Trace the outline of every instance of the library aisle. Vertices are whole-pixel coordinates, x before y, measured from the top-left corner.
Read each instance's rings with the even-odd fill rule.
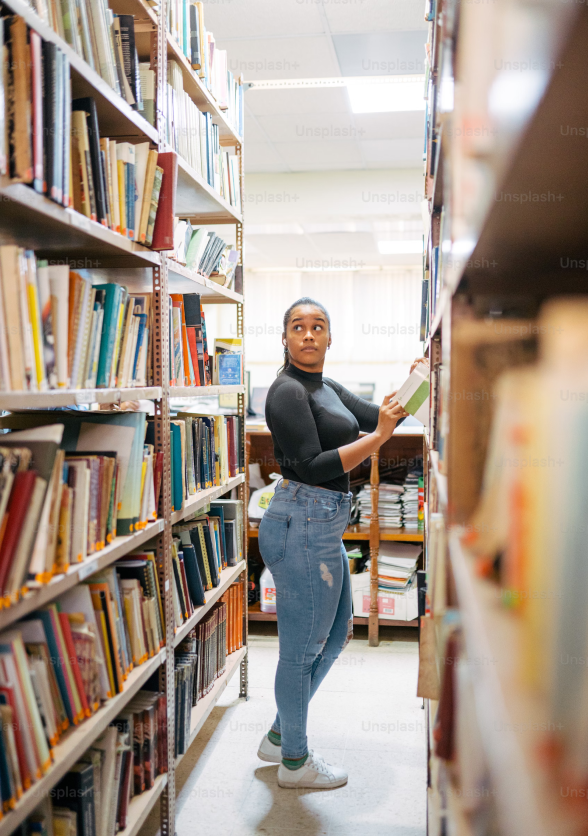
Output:
[[[295,836],[423,836],[426,832],[426,773],[425,714],[421,700],[415,697],[419,650],[413,631],[406,629],[382,640],[378,648],[369,646],[366,638],[352,639],[313,700],[309,728],[309,742],[330,762],[344,766],[351,772],[348,785],[326,792],[309,789],[293,791],[277,786],[277,765],[261,763],[256,756],[259,741],[274,719],[273,681],[278,654],[276,635],[250,635],[249,640],[249,702],[239,701],[237,685],[229,684],[176,774],[176,825],[178,836],[193,834],[196,821],[201,832],[222,833],[226,836]],[[152,816],[142,831],[142,836],[155,836],[159,823],[158,816]]]

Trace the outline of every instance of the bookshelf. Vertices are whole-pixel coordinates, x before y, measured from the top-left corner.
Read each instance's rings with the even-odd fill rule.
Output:
[[[586,304],[585,260],[586,233],[583,221],[588,203],[588,168],[578,127],[588,116],[587,100],[577,94],[587,70],[588,13],[585,7],[514,3],[462,4],[443,1],[428,3],[427,133],[424,184],[429,213],[426,226],[423,278],[426,292],[424,350],[432,367],[430,427],[426,428],[425,556],[427,573],[427,614],[421,621],[420,695],[426,698],[428,754],[428,834],[489,832],[503,836],[559,833],[576,836],[585,832],[584,768],[570,757],[585,716],[583,689],[575,692],[573,712],[564,718],[555,694],[569,689],[573,675],[564,655],[585,631],[584,609],[573,605],[573,590],[585,587],[572,563],[563,575],[562,557],[576,552],[566,532],[584,525],[583,511],[568,500],[573,478],[567,458],[523,471],[522,460],[506,454],[505,438],[513,437],[516,452],[532,448],[549,456],[561,436],[575,462],[580,441],[572,422],[574,395],[565,395],[571,379],[560,364],[556,391],[541,390],[557,407],[547,415],[506,412],[507,406],[525,402],[515,381],[548,381],[547,369],[564,338],[571,341],[580,330],[571,315]],[[495,496],[511,496],[501,515],[489,500],[500,467],[505,479]],[[560,508],[545,500],[556,481],[566,489]],[[553,543],[547,582],[542,560],[547,542]],[[578,356],[577,379],[585,380],[585,351]],[[447,695],[453,695],[455,707],[448,709]]]
[[[418,618],[411,621],[379,617],[377,598],[378,591],[377,560],[381,541],[423,543],[424,536],[422,532],[418,532],[380,527],[378,515],[378,490],[380,482],[380,467],[403,466],[420,461],[423,457],[423,432],[403,432],[393,436],[371,457],[350,473],[352,484],[361,482],[371,485],[372,514],[369,524],[361,523],[350,525],[341,538],[346,542],[369,542],[372,571],[370,579],[370,617],[354,616],[354,624],[369,627],[369,644],[376,647],[379,642],[379,627],[398,626],[411,628],[418,627]],[[274,458],[273,446],[270,431],[247,430],[247,462],[258,463],[263,479],[269,482],[269,474],[280,470]],[[249,607],[249,620],[254,621],[277,621],[276,614],[261,612],[259,601]],[[248,529],[250,544],[257,552],[258,526],[250,521]]]
[[[148,547],[155,550],[165,629],[165,646],[127,674],[121,692],[106,700],[92,716],[65,731],[53,749],[53,760],[48,770],[0,818],[0,836],[9,836],[48,798],[54,787],[156,673],[167,700],[167,748],[163,756],[168,771],[155,777],[154,786],[130,799],[125,827],[118,836],[136,836],[156,804],[160,804],[162,833],[171,836],[175,831],[175,769],[182,757],[174,758],[175,714],[175,650],[206,617],[237,580],[244,580],[240,633],[243,646],[226,657],[226,668],[192,710],[189,741],[193,741],[230,680],[239,675],[241,697],[247,698],[247,552],[246,519],[242,519],[242,559],[221,571],[218,585],[205,593],[205,599],[174,632],[172,541],[172,526],[206,511],[210,502],[236,491],[246,515],[248,493],[246,471],[187,497],[179,510],[172,511],[171,400],[237,394],[243,449],[245,445],[245,387],[219,385],[194,387],[170,385],[168,300],[171,293],[200,293],[202,305],[233,305],[237,336],[244,337],[244,300],[241,283],[239,292],[173,260],[167,251],[155,252],[70,208],[66,208],[7,176],[0,176],[0,242],[26,248],[53,264],[66,264],[97,282],[126,285],[132,292],[152,293],[153,385],[119,388],[63,388],[40,391],[0,391],[0,410],[84,407],[141,400],[153,402],[155,452],[164,454],[158,518],[128,535],[116,537],[102,549],[26,593],[10,606],[0,607],[0,631],[11,629],[24,619],[135,550]],[[23,0],[9,0],[3,5],[13,14],[19,16],[45,41],[56,45],[70,61],[72,98],[90,96],[95,100],[101,136],[134,143],[148,142],[160,153],[171,151],[166,141],[167,99],[167,59],[174,58],[180,66],[186,93],[219,129],[221,148],[231,147],[237,159],[240,194],[244,187],[243,142],[210,90],[190,65],[167,29],[166,2],[160,2],[158,12],[142,0],[110,0],[108,5],[115,14],[134,15],[137,53],[140,61],[148,61],[156,74],[156,117],[154,126],[132,107]],[[243,207],[235,208],[179,156],[175,215],[189,219],[197,226],[223,224],[235,227],[234,243],[240,253],[239,270],[243,270]]]

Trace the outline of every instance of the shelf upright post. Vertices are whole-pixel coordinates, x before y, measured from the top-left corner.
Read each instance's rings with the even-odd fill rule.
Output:
[[[165,665],[160,668],[160,689],[166,693],[167,725],[167,783],[162,793],[160,803],[161,836],[175,836],[175,761],[174,756],[175,728],[174,636],[174,620],[171,578],[173,573],[171,553],[172,538],[171,523],[171,458],[169,392],[169,335],[167,259],[162,252],[161,266],[153,270],[153,298],[154,328],[153,349],[154,383],[162,388],[162,399],[155,402],[155,446],[157,452],[163,451],[162,485],[159,512],[164,521],[164,528],[157,541],[157,561],[160,585],[163,597],[166,644]],[[167,18],[166,0],[159,0],[159,13],[156,37],[152,38],[152,66],[156,74],[156,125],[158,133],[158,151],[164,151],[166,138]]]
[[[371,508],[369,537],[370,559],[370,607],[368,625],[368,645],[375,647],[379,645],[378,581],[378,562],[380,535],[379,516],[378,512],[379,504],[379,457],[380,449],[370,455],[371,463],[370,479],[371,493]]]
[[[245,466],[244,480],[238,489],[238,495],[242,502],[243,524],[243,558],[245,562],[245,575],[243,587],[243,643],[247,648],[248,640],[248,559],[247,555],[248,547],[248,510],[249,484],[246,421],[246,394],[238,394],[238,413],[241,418],[242,443],[245,454]],[[240,697],[248,700],[248,650],[245,655],[240,665]],[[236,305],[237,325],[237,335],[242,338],[242,368],[245,369],[244,321],[244,306],[241,302]],[[243,220],[244,168],[243,145],[239,144],[235,147],[239,162],[239,172],[241,203],[241,216]],[[243,223],[236,223],[236,246],[239,252],[239,264],[242,272],[244,284],[243,251]],[[242,290],[244,296],[244,285]]]

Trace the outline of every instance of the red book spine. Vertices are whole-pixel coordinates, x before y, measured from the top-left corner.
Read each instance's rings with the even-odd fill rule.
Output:
[[[200,378],[197,347],[196,331],[194,327],[188,326],[186,328],[189,349],[195,376],[194,385],[198,386],[202,385]]]
[[[151,248],[159,251],[174,249],[174,214],[176,198],[177,174],[177,154],[173,152],[158,153],[158,160],[157,165],[163,169],[163,173]]]
[[[9,571],[19,539],[22,527],[28,508],[30,499],[38,472],[32,470],[16,472],[3,524],[4,533],[0,547],[0,590],[3,590],[5,581]]]
[[[63,635],[72,670],[76,683],[85,716],[87,717],[91,716],[92,712],[88,703],[83,680],[80,669],[67,613],[59,613],[59,617]]]

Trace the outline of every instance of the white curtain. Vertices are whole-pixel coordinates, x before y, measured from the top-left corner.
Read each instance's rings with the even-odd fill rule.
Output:
[[[333,340],[326,361],[325,374],[344,384],[375,383],[374,399],[379,402],[388,393],[399,386],[407,376],[412,359],[422,354],[422,345],[419,340],[421,297],[421,272],[419,268],[403,268],[384,272],[310,273],[281,273],[247,272],[245,279],[245,335],[246,367],[251,371],[251,386],[269,386],[282,362],[283,352],[281,341],[282,321],[285,310],[301,296],[310,296],[323,304],[330,314]]]

